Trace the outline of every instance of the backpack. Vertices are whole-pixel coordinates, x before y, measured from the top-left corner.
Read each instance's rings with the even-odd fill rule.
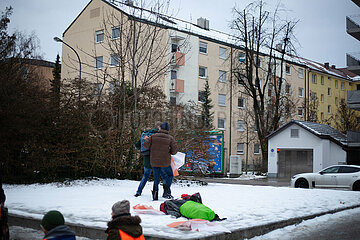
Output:
[[[157,131],[153,129],[149,130],[147,130],[142,133],[141,136],[140,140],[141,144],[141,150],[140,148],[141,154],[146,155],[150,155],[150,149],[146,149],[143,145],[145,141],[145,136],[150,136],[158,132],[159,131]]]
[[[200,203],[192,201],[188,201],[181,205],[180,209],[180,213],[185,217],[192,219],[202,219],[211,221],[212,220],[215,218],[215,212],[206,206]]]

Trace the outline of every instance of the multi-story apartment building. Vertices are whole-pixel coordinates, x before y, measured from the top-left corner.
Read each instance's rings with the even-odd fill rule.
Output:
[[[105,0],[91,0],[89,3],[63,34],[63,41],[74,48],[80,56],[82,67],[82,77],[94,82],[95,88],[110,91],[112,87],[112,79],[123,77],[134,83],[130,73],[133,69],[125,63],[132,60],[131,50],[121,46],[121,41],[151,38],[151,34],[146,36],[147,30],[158,35],[152,39],[157,44],[155,48],[146,50],[142,53],[144,61],[153,60],[152,64],[166,65],[164,74],[154,73],[155,79],[146,79],[147,74],[142,66],[137,69],[139,77],[136,84],[141,84],[146,82],[160,86],[169,102],[186,104],[190,102],[201,104],[205,84],[207,80],[211,90],[211,98],[213,102],[214,122],[215,129],[224,131],[225,173],[229,168],[229,155],[242,155],[243,165],[247,162],[250,167],[261,164],[261,150],[254,123],[252,119],[252,103],[249,97],[241,93],[241,86],[236,82],[231,70],[235,64],[241,62],[242,48],[236,45],[230,35],[213,30],[209,28],[209,22],[201,17],[195,25],[191,23],[131,6],[131,2],[117,5]],[[295,104],[294,114],[288,116],[289,119],[307,120],[308,103],[315,96],[320,100],[316,114],[318,119],[327,120],[336,110],[336,105],[346,98],[346,90],[357,89],[349,78],[329,66],[322,66],[309,60],[287,56],[286,63],[283,67],[285,82],[283,91]],[[66,79],[75,79],[78,75],[78,63],[74,52],[64,45],[62,56],[62,76]],[[141,27],[126,20],[134,18],[140,23],[145,25],[143,33],[135,38],[129,35],[137,33],[128,29]],[[267,57],[263,54],[256,64],[261,64],[267,62]],[[273,98],[272,89],[267,89],[267,98]],[[119,76],[119,70],[124,69],[123,75]],[[156,57],[149,57],[148,52],[153,53]],[[129,51],[129,55],[118,54]],[[263,86],[263,79],[260,79],[260,85]],[[139,41],[145,45],[150,42]],[[287,119],[283,119],[284,124]]]
[[[359,41],[360,41],[360,15],[357,15],[353,16],[347,16],[346,19],[346,29],[347,33]],[[348,53],[346,58],[347,60],[347,69],[352,72],[358,75],[360,75],[360,53],[358,52],[356,53]],[[352,91],[348,92],[347,100],[348,104],[349,107],[355,109],[360,110],[360,84],[358,84],[356,89],[355,90],[357,91]],[[358,0],[352,0],[352,2],[358,6],[360,9],[360,1]],[[360,82],[360,77],[357,77],[357,82]]]

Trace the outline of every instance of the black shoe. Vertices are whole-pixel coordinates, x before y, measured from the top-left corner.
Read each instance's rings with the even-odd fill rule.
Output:
[[[137,197],[141,195],[142,194],[137,193],[133,196]]]
[[[170,194],[168,193],[164,194],[163,193],[163,197],[167,199],[171,199],[171,200],[175,198]]]
[[[152,196],[154,201],[157,200],[158,200],[158,191],[152,191]]]
[[[162,197],[166,198],[166,196],[168,193],[167,189],[167,185],[165,184],[163,184],[163,193]]]

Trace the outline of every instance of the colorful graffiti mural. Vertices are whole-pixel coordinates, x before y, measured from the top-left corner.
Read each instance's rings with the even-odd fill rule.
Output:
[[[221,174],[223,173],[224,155],[224,133],[221,131],[209,131],[209,139],[203,142],[204,146],[203,151],[207,151],[208,159],[201,158],[195,157],[199,154],[198,150],[190,150],[186,152],[186,156],[185,163],[180,170],[186,171],[201,172],[204,174],[213,172]]]

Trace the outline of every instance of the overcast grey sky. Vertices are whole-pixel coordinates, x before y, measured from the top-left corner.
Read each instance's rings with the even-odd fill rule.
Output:
[[[360,9],[350,0],[282,0],[282,5],[287,11],[283,13],[283,18],[294,20],[299,20],[296,30],[296,35],[300,45],[297,50],[300,56],[323,63],[328,62],[334,64],[338,67],[346,67],[346,53],[360,53],[360,42],[346,34],[346,16],[350,16],[360,14]],[[5,7],[10,5],[14,8],[14,12],[11,18],[10,31],[19,30],[29,34],[33,32],[38,36],[44,59],[51,61],[55,61],[57,52],[61,55],[61,44],[52,40],[54,36],[61,37],[65,30],[82,10],[90,0],[0,0],[0,8],[3,13]],[[251,0],[171,0],[171,12],[175,13],[176,17],[195,23],[197,18],[202,17],[209,19],[210,23],[210,28],[230,33],[230,31],[228,27],[232,17],[232,8],[236,5],[239,9],[243,9]],[[269,4],[273,4],[279,1],[268,0]]]

